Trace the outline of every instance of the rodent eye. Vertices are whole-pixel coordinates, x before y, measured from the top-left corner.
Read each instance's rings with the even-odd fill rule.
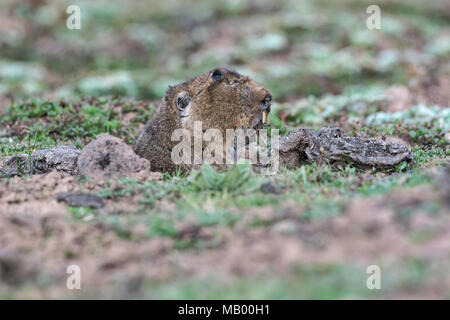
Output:
[[[217,81],[218,80],[223,80],[225,78],[223,74],[222,74],[220,70],[215,70],[212,75],[212,79]]]

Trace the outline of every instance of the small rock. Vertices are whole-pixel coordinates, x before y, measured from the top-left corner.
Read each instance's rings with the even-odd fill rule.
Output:
[[[304,129],[300,128],[286,136],[281,138],[279,147],[280,155],[280,164],[283,166],[300,166],[302,162],[309,163],[322,163],[325,161],[332,164],[336,162],[343,162],[357,167],[366,168],[392,168],[405,161],[409,164],[413,162],[413,158],[408,147],[402,144],[380,141],[360,135],[356,137],[343,135],[340,128],[323,128],[315,132],[309,129]],[[297,158],[290,157],[293,153],[297,155]]]
[[[26,154],[18,154],[20,155],[9,156],[4,162],[0,170],[0,176],[5,177],[10,177],[23,175],[32,174],[33,172],[32,158]]]
[[[8,177],[25,175],[30,174],[42,174],[54,170],[67,172],[74,175],[78,173],[77,166],[77,161],[80,151],[73,146],[60,145],[62,146],[57,146],[47,149],[37,151],[31,155],[23,154],[16,155],[9,157],[5,160],[3,165],[0,169],[0,176]]]
[[[37,151],[34,155],[34,166],[36,173],[44,173],[55,169],[58,171],[62,171],[67,172],[71,174],[77,174],[78,172],[77,161],[80,151],[73,146],[62,145],[47,149]]]
[[[83,207],[81,206],[97,209],[104,207],[104,202],[102,198],[98,196],[90,194],[78,193],[62,193],[57,196],[57,202],[64,202],[68,205],[74,207]]]
[[[120,139],[107,134],[101,134],[94,140],[89,143],[82,151],[78,159],[79,173],[84,176],[96,181],[100,181],[111,178],[119,178],[123,177],[137,179],[144,179],[150,175],[150,165],[149,161],[135,154],[131,147]]]

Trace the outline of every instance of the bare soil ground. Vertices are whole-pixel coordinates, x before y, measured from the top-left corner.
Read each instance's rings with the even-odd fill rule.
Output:
[[[274,278],[286,276],[301,265],[351,265],[363,268],[374,263],[389,270],[404,261],[422,261],[437,269],[438,274],[429,274],[417,292],[407,286],[394,292],[392,297],[432,298],[447,294],[450,287],[450,277],[435,278],[443,273],[449,262],[450,242],[450,209],[445,204],[430,214],[428,205],[448,201],[448,194],[441,195],[434,185],[421,185],[372,197],[355,197],[347,202],[342,214],[333,218],[313,220],[305,219],[303,205],[290,200],[279,208],[267,207],[250,209],[233,227],[219,226],[202,226],[190,221],[181,221],[175,226],[177,233],[174,238],[165,237],[149,238],[147,227],[142,224],[135,224],[124,238],[107,223],[100,221],[90,223],[89,218],[82,222],[74,222],[66,205],[56,200],[57,195],[63,192],[94,192],[102,187],[93,183],[82,183],[75,177],[58,171],[25,179],[16,177],[0,183],[0,263],[1,291],[4,296],[14,289],[14,297],[30,298],[87,297],[99,294],[103,297],[128,298],[144,295],[147,283],[169,283],[186,279],[197,281],[213,278],[225,283],[241,278],[250,278],[263,274],[271,274]],[[124,208],[129,212],[138,206],[135,195],[106,201],[106,205],[97,215],[119,215]],[[79,265],[82,271],[83,291],[73,293],[65,287],[66,269],[70,265]],[[201,247],[179,248],[179,242],[201,241]],[[433,167],[430,172],[445,174]],[[162,198],[161,206],[170,207]]]

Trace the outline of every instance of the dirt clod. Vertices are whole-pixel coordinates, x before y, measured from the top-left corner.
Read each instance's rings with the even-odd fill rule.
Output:
[[[70,206],[76,207],[80,207],[82,206],[97,209],[104,207],[104,202],[102,198],[98,196],[90,194],[76,193],[65,193],[57,195],[57,201],[66,203]]]
[[[37,151],[30,156],[26,154],[21,154],[12,156],[6,159],[3,165],[0,169],[0,176],[10,177],[14,176],[18,176],[26,174],[42,174],[54,170],[67,172],[71,174],[77,174],[77,161],[80,151],[73,146],[63,145]]]
[[[314,133],[311,129],[299,129],[280,140],[280,162],[283,166],[294,167],[307,163],[321,163],[325,161],[332,163],[344,163],[363,168],[371,167],[380,168],[393,168],[404,161],[409,163],[413,161],[410,151],[407,147],[401,144],[376,140],[368,138],[364,136],[353,137],[342,135],[340,128],[324,128]]]
[[[80,174],[95,181],[99,181],[115,177],[116,178],[122,177],[142,179],[150,175],[150,165],[149,161],[136,155],[130,146],[118,138],[107,134],[101,134],[94,140],[89,143],[82,151],[79,157],[78,162],[79,170]]]

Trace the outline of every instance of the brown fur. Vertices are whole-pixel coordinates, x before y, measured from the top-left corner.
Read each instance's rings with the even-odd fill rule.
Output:
[[[171,136],[174,129],[183,128],[193,132],[194,121],[202,121],[203,131],[212,128],[219,129],[225,138],[225,129],[240,129],[256,128],[261,126],[263,108],[270,111],[270,102],[264,106],[264,99],[270,101],[271,98],[269,91],[248,78],[226,68],[216,68],[207,73],[175,86],[169,87],[153,116],[148,122],[137,140],[134,149],[137,154],[149,160],[151,164],[152,170],[163,171],[173,171],[176,167],[171,160],[171,149],[179,142],[171,142]],[[181,120],[182,113],[177,106],[177,98],[181,96],[189,96],[190,102],[189,116]],[[182,170],[189,170],[193,166],[181,166]]]

